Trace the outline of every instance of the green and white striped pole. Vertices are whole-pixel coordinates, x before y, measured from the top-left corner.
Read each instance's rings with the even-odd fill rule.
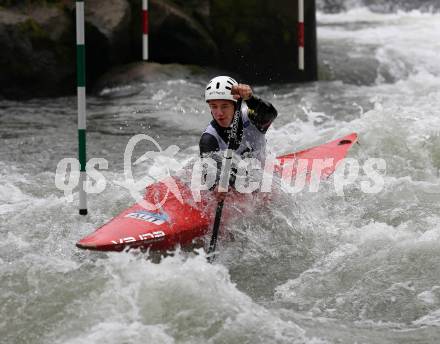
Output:
[[[76,0],[76,43],[77,65],[77,91],[78,113],[78,153],[80,165],[79,201],[79,215],[87,215],[87,196],[84,188],[84,184],[86,180],[86,90],[85,86],[86,82],[85,65],[85,47],[84,2],[83,0]]]

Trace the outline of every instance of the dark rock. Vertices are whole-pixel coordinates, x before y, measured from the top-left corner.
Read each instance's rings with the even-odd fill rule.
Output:
[[[316,37],[314,0],[306,1],[306,72],[299,72],[297,66],[297,2],[290,0],[278,0],[273,3],[263,0],[149,0],[150,62],[196,64],[206,66],[215,66],[242,75],[247,82],[295,81],[314,80],[316,76]],[[7,97],[18,97],[49,96],[76,92],[75,3],[67,0],[7,0],[4,4],[10,9],[0,9],[0,80],[2,84],[0,94]],[[94,0],[85,2],[86,18],[86,67],[87,89],[92,89],[96,80],[104,73],[116,65],[141,60],[141,0]],[[173,76],[182,72],[166,66],[167,71],[151,66],[141,68],[144,79],[161,75]],[[137,80],[139,74],[127,74]]]
[[[211,32],[210,17],[210,0],[171,0],[176,4],[182,8],[183,8],[186,13],[193,17],[203,25]]]
[[[30,5],[26,3],[15,2],[15,7],[8,9],[0,9],[0,48],[2,52],[0,59],[0,81],[3,86],[0,93],[7,97],[14,98],[58,95],[76,92],[76,80],[75,3],[69,2],[65,7],[62,3],[47,5]],[[92,85],[95,80],[112,66],[118,64],[128,62],[131,56],[130,37],[131,10],[127,0],[95,0],[86,3],[85,9],[86,13],[86,62],[87,86]]]
[[[265,83],[289,81],[311,81],[317,79],[317,62],[315,12],[314,0],[304,2],[305,8],[305,71],[298,71],[298,47],[297,30],[298,12],[297,1],[287,0],[279,0],[272,2],[264,0],[212,0],[210,11],[214,36],[221,52],[221,67],[229,70],[238,71],[250,82],[260,82]]]
[[[99,76],[114,65],[124,63],[129,61],[131,56],[130,37],[131,9],[127,0],[95,0],[85,2],[86,46],[86,59],[88,80],[92,82]]]
[[[216,61],[218,53],[218,48],[212,37],[204,25],[191,16],[192,7],[188,3],[184,8],[170,2],[161,0],[150,0],[150,55],[152,60],[167,63],[173,62],[205,65],[209,65]],[[206,5],[199,10],[194,10],[200,17],[204,17],[206,26],[208,22],[206,15],[209,10]]]
[[[118,87],[130,84],[139,83],[144,83],[157,82],[172,79],[189,79],[193,80],[196,77],[200,77],[201,82],[206,82],[209,77],[208,74],[213,75],[219,72],[194,65],[168,64],[162,64],[150,62],[137,62],[126,65],[115,67],[103,75],[96,84],[95,89],[95,93],[101,93],[102,90],[106,88]]]
[[[46,95],[54,95],[74,91],[75,86],[67,82],[73,78],[75,71],[75,62],[74,41],[72,35],[72,24],[67,14],[60,7],[52,6],[27,7],[26,13],[18,13],[12,10],[0,9],[0,48],[1,52],[0,59],[0,72],[1,94],[7,97],[30,97]]]

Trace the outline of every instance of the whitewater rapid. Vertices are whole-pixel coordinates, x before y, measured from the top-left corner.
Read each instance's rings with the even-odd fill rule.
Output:
[[[82,251],[75,247],[75,242],[134,202],[129,193],[116,182],[123,180],[123,155],[126,144],[133,135],[144,133],[154,137],[164,149],[174,144],[180,147],[177,158],[182,164],[198,153],[198,138],[211,117],[202,99],[203,82],[199,80],[171,80],[107,90],[99,97],[88,97],[88,157],[103,157],[109,162],[109,169],[103,172],[108,182],[103,193],[89,196],[89,216],[77,216],[77,193],[72,204],[55,185],[55,170],[60,159],[76,156],[76,101],[74,97],[29,100],[24,102],[0,100],[0,165],[1,169],[0,198],[0,337],[6,343],[413,343],[437,343],[440,336],[440,92],[440,40],[440,14],[415,11],[379,14],[362,7],[334,14],[318,13],[321,81],[302,85],[257,85],[254,92],[273,103],[280,114],[267,136],[271,152],[279,154],[316,145],[352,132],[359,133],[359,142],[348,155],[362,162],[372,157],[386,160],[383,190],[376,194],[363,194],[358,181],[346,187],[342,197],[336,194],[331,180],[321,185],[318,193],[303,192],[293,195],[282,195],[270,208],[270,212],[244,218],[229,226],[236,241],[218,244],[221,252],[215,264],[208,264],[201,250],[196,254],[178,253],[155,264],[139,253],[101,253]],[[136,172],[141,177],[150,167],[143,163]]]

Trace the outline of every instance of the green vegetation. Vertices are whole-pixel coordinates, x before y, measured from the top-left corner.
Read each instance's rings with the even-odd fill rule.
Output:
[[[19,30],[24,34],[32,39],[40,40],[49,39],[49,35],[43,29],[34,19],[30,18],[28,19],[22,23],[18,24]]]

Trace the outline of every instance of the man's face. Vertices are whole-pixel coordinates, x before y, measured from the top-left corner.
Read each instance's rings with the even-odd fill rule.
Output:
[[[209,100],[208,103],[213,117],[220,126],[225,128],[229,127],[233,119],[235,109],[234,106],[234,102],[230,100]]]

